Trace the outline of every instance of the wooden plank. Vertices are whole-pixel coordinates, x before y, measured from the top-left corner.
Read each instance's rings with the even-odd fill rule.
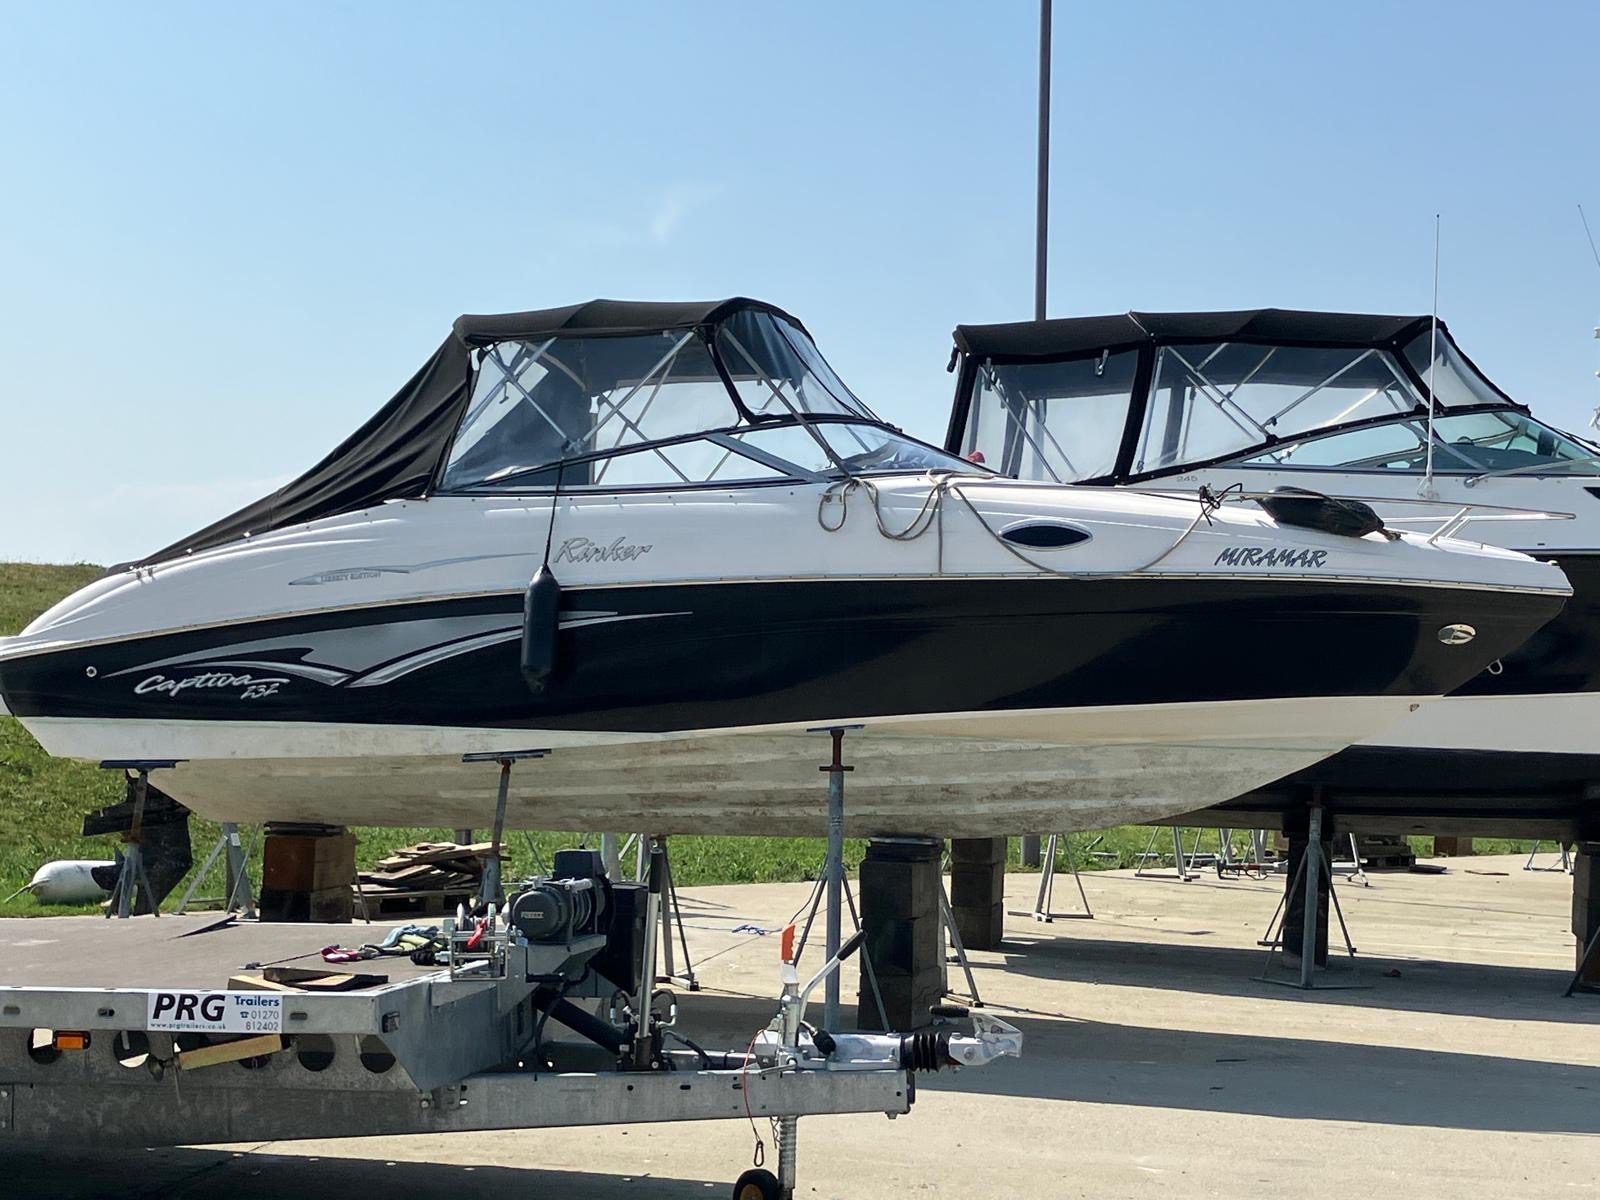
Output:
[[[193,1050],[180,1051],[176,1056],[176,1065],[181,1070],[192,1070],[280,1052],[284,1049],[286,1044],[281,1034],[271,1034],[244,1038],[240,1040],[201,1047]]]
[[[293,993],[298,989],[288,985],[277,983],[267,979],[263,974],[241,973],[229,977],[226,990],[239,991],[259,991]]]
[[[268,967],[261,974],[272,984],[298,990],[317,992],[344,992],[385,985],[389,982],[389,976],[384,974],[360,973],[285,967]]]

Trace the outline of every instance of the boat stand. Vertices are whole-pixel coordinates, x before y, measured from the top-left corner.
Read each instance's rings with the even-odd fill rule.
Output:
[[[1273,868],[1266,858],[1265,831],[1260,829],[1248,829],[1249,847],[1246,857],[1236,858],[1233,853],[1232,842],[1233,829],[1220,829],[1219,834],[1220,850],[1215,865],[1219,879],[1225,879],[1231,875],[1238,878],[1265,879]]]
[[[630,834],[620,842],[616,834],[600,834],[600,848],[606,876],[614,882],[630,881],[622,863],[632,858],[633,864],[632,882],[648,882],[650,860],[657,849],[661,852],[664,881],[663,898],[658,919],[662,961],[665,971],[656,976],[656,982],[678,984],[693,992],[701,989],[695,974],[687,941],[681,904],[673,877],[667,835]],[[672,941],[674,926],[684,961],[684,971],[677,972]],[[580,844],[586,846],[590,835],[585,834]]]
[[[142,889],[154,917],[160,918],[159,906],[145,870],[142,854],[142,828],[148,789],[148,778],[150,770],[174,768],[179,760],[105,760],[99,764],[102,769],[136,773],[133,780],[133,810],[130,828],[123,836],[124,848],[118,856],[119,867],[116,881],[104,915],[126,919],[133,914],[136,888]]]
[[[1535,865],[1542,842],[1535,840],[1523,869],[1527,871],[1560,872],[1571,874],[1573,870],[1572,858],[1568,844],[1564,842],[1558,842],[1560,854],[1558,865],[1544,866]]]
[[[838,955],[841,943],[843,911],[847,903],[853,928],[859,934],[862,924],[846,875],[844,859],[844,775],[855,768],[842,762],[842,746],[845,733],[862,725],[809,728],[810,733],[827,733],[831,740],[831,758],[818,769],[828,774],[827,848],[825,858],[808,903],[808,916],[795,945],[793,962],[798,965],[824,897],[828,903],[825,924],[825,955],[829,962]],[[824,983],[824,1012],[822,1028],[831,1032],[840,1029],[840,971],[832,971]],[[861,950],[863,967],[883,1022],[887,1026],[887,1013],[870,955],[864,945]]]
[[[1579,993],[1600,993],[1600,985],[1584,981],[1585,977],[1597,957],[1597,951],[1600,951],[1600,929],[1597,929],[1586,945],[1583,955],[1580,957],[1577,969],[1563,995],[1567,998]]]
[[[1086,894],[1072,849],[1070,836],[1053,833],[1049,837],[1043,858],[1040,884],[1034,908],[1031,915],[1036,922],[1051,923],[1056,919],[1093,919],[1094,915]],[[1058,846],[1064,841],[1068,865],[1080,896],[1083,912],[1059,913],[1051,912]]]
[[[825,958],[830,961],[838,954],[841,946],[843,899],[845,884],[844,848],[844,775],[855,768],[842,763],[842,747],[844,735],[849,729],[860,729],[859,725],[811,729],[807,732],[826,732],[831,740],[831,760],[819,768],[828,775],[827,836],[827,851],[822,880],[827,901],[825,932]],[[840,1029],[840,972],[834,971],[825,982],[824,1028],[831,1031]],[[851,900],[852,918],[859,924]]]
[[[1337,895],[1331,861],[1323,845],[1324,809],[1320,803],[1312,805],[1305,847],[1300,863],[1274,914],[1267,936],[1257,944],[1268,947],[1267,961],[1259,981],[1308,990],[1361,988],[1370,986],[1354,976],[1356,955]],[[1352,976],[1345,980],[1330,980],[1326,977],[1333,968],[1330,963],[1319,968],[1317,963],[1319,934],[1327,917],[1322,910],[1320,890],[1324,871],[1328,887],[1327,894],[1341,931]],[[1287,909],[1289,899],[1304,883],[1300,951],[1297,975],[1291,978],[1273,974],[1280,951],[1287,958],[1285,930],[1290,915]]]
[[[478,900],[483,905],[499,903],[503,898],[501,874],[501,854],[512,767],[518,761],[543,758],[551,752],[547,749],[469,753],[462,756],[463,764],[495,762],[500,766],[496,804],[491,837],[491,853],[485,864]],[[471,831],[466,829],[466,836],[470,844]]]
[[[1353,832],[1347,835],[1352,866],[1346,873],[1350,880],[1359,884],[1364,887],[1371,887],[1371,881],[1363,866],[1357,837]]]
[[[939,891],[939,898],[941,921],[944,932],[949,939],[952,950],[944,956],[945,972],[944,989],[946,995],[955,994],[949,986],[948,966],[952,961],[959,965],[963,973],[968,990],[965,994],[970,998],[972,1007],[982,1008],[983,1004],[963,941],[956,923],[949,898],[941,877]]]
[[[238,824],[224,821],[221,835],[204,860],[183,895],[175,911],[175,915],[184,915],[196,892],[208,875],[220,855],[226,855],[226,894],[223,901],[223,912],[238,912],[246,919],[254,919],[256,915],[253,890],[248,869],[249,851],[242,845]]]
[[[1182,826],[1171,827],[1177,876],[1178,881],[1186,883],[1198,879],[1198,874],[1190,870],[1191,861],[1198,853],[1201,832],[1197,830],[1194,849],[1186,859],[1182,842]],[[1161,830],[1159,826],[1153,828],[1147,847],[1140,856],[1134,878],[1146,878],[1167,879],[1166,875],[1146,869],[1150,859],[1159,857],[1153,849]]]
[[[680,984],[692,992],[700,990],[700,985],[694,971],[687,941],[680,902],[673,876],[668,848],[668,839],[665,835],[647,839],[641,834],[639,840],[641,848],[647,848],[650,854],[660,851],[662,865],[664,902],[661,906],[659,921],[663,971],[655,977],[657,982]],[[684,970],[680,974],[675,967],[673,941],[674,924],[684,960]]]

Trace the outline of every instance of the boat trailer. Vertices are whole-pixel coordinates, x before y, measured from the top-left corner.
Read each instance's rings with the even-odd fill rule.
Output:
[[[815,1027],[805,1019],[809,997],[862,943],[859,933],[804,983],[786,950],[778,1008],[770,1023],[734,1050],[707,1050],[677,1031],[677,998],[658,986],[654,960],[665,863],[657,847],[646,884],[611,883],[594,851],[563,851],[548,876],[527,881],[505,901],[443,923],[437,940],[412,957],[387,956],[348,968],[297,969],[281,964],[311,957],[322,967],[320,946],[359,927],[262,924],[212,916],[119,923],[67,917],[36,919],[0,943],[16,985],[0,986],[0,1150],[27,1142],[136,1147],[724,1119],[773,1121],[778,1171],[747,1170],[733,1187],[736,1200],[775,1200],[795,1192],[798,1118],[817,1114],[909,1112],[916,1073],[1020,1054],[1022,1033],[988,1014],[972,1013],[970,1033],[949,1022],[969,1015],[961,1008],[936,1009],[933,1025],[910,1033],[867,1034]]]

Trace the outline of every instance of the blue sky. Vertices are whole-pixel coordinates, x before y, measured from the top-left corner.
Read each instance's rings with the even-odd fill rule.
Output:
[[[750,293],[796,312],[852,386],[888,419],[937,441],[950,403],[949,332],[953,324],[1031,315],[1036,5],[752,3],[127,5],[0,3],[0,559],[115,561],[144,553],[263,493],[316,460],[383,402],[433,350],[457,313],[543,307],[598,296],[678,299]],[[1471,355],[1503,385],[1555,424],[1581,428],[1599,401],[1600,270],[1590,257],[1575,205],[1600,229],[1600,157],[1596,153],[1600,5],[1569,3],[1068,3],[1057,0],[1050,314],[1271,305],[1411,313],[1430,305],[1433,213],[1444,213],[1441,311]]]

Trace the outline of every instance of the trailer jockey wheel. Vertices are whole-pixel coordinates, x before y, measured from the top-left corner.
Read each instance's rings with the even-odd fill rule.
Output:
[[[757,1168],[745,1171],[736,1181],[733,1191],[734,1200],[781,1200],[781,1192],[778,1179],[771,1171]]]

